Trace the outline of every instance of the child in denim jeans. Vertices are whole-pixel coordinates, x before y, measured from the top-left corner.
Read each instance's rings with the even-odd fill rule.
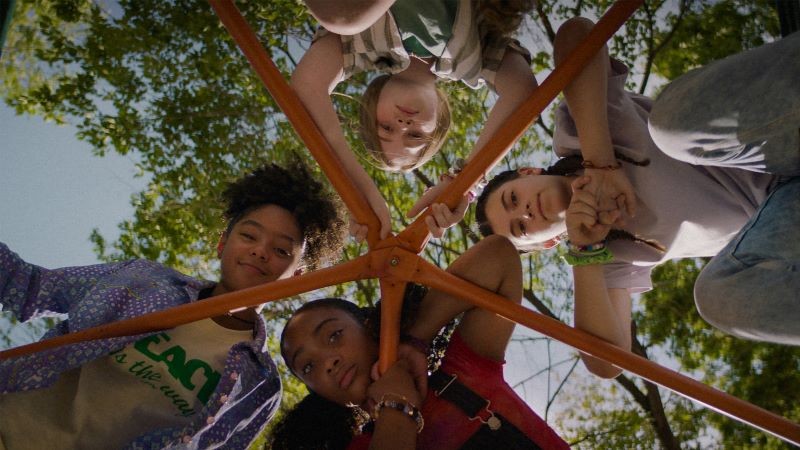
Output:
[[[557,110],[554,148],[561,160],[549,169],[522,169],[501,174],[491,180],[478,203],[476,215],[484,235],[496,233],[508,236],[522,250],[551,247],[562,233],[569,235],[567,260],[574,264],[575,326],[624,348],[630,348],[631,294],[652,289],[650,272],[655,265],[673,258],[715,256],[698,278],[695,290],[699,312],[713,325],[740,337],[800,345],[800,309],[797,300],[800,289],[800,247],[793,235],[800,227],[799,133],[800,107],[800,35],[722,60],[690,73],[672,83],[656,101],[624,91],[625,67],[601,54],[564,93],[568,102]],[[620,369],[585,355],[586,366],[598,376],[615,377]],[[576,40],[589,31],[584,19],[567,22],[558,33]]]

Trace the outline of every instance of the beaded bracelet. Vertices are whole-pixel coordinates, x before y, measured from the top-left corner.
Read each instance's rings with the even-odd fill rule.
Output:
[[[564,241],[570,253],[584,254],[596,252],[602,250],[606,247],[606,241],[601,241],[593,244],[583,245],[576,245],[568,239]]]
[[[611,170],[616,170],[621,168],[621,164],[617,161],[613,164],[605,166],[597,166],[589,160],[584,160],[581,164],[583,168],[588,169]]]
[[[608,248],[605,241],[587,245],[576,245],[566,239],[565,243],[569,252],[562,257],[564,261],[573,266],[589,265],[596,264],[603,264],[613,260],[613,254]]]
[[[373,414],[374,419],[378,420],[381,410],[385,407],[398,411],[402,413],[415,421],[417,426],[417,433],[421,432],[424,426],[424,420],[421,413],[418,408],[414,405],[405,397],[400,395],[387,393],[382,396],[381,400],[375,407]],[[396,397],[393,399],[387,398],[387,396]]]

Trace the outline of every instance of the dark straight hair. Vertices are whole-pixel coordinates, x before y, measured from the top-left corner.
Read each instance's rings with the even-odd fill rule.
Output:
[[[506,183],[520,177],[518,170],[507,170],[494,177],[487,183],[476,204],[476,219],[481,235],[485,237],[494,234],[486,213],[486,204],[489,196],[500,187]],[[560,159],[553,165],[543,170],[542,175],[575,176],[583,169],[583,158],[578,155],[572,155]],[[619,229],[612,229],[607,236],[607,240],[627,240],[647,245],[662,253],[666,251],[665,247],[656,241],[642,238],[627,231]],[[638,161],[615,151],[615,157],[620,161],[642,167],[650,165],[649,159]],[[543,250],[544,246],[540,248],[534,244],[531,248],[520,251],[527,252],[534,250]]]

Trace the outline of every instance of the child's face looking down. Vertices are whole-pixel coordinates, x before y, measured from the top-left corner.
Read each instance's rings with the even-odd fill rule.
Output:
[[[401,168],[414,166],[437,126],[438,107],[438,98],[435,85],[419,83],[399,77],[393,76],[386,82],[379,95],[376,110],[377,132],[384,158],[388,165],[395,168]]]
[[[362,405],[367,397],[367,388],[371,382],[370,371],[378,356],[377,343],[370,338],[362,324],[347,312],[335,308],[321,307],[301,312],[292,317],[289,327],[284,332],[282,346],[286,363],[293,373],[303,381],[309,389],[327,399],[342,405],[353,404]]]
[[[218,255],[221,261],[221,275],[218,294],[240,290],[291,276],[299,266],[303,250],[303,237],[296,219],[289,211],[281,207],[270,204],[251,211],[238,220],[230,230],[222,236],[218,245]]]
[[[486,201],[486,217],[494,233],[509,238],[516,247],[524,248],[532,244],[542,243],[566,231],[565,218],[571,197],[569,178],[561,176],[554,176],[527,174],[506,182],[490,194]]]

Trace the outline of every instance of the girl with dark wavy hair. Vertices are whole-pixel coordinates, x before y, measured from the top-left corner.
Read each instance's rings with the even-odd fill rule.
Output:
[[[525,168],[501,174],[490,182],[478,202],[476,214],[482,233],[508,236],[520,251],[552,247],[562,234],[568,237],[565,260],[573,266],[575,293],[575,326],[628,350],[630,348],[631,295],[654,288],[649,275],[654,266],[673,258],[714,257],[700,274],[693,290],[699,313],[711,324],[735,336],[800,346],[800,310],[797,306],[799,251],[796,240],[786,239],[800,227],[800,152],[798,148],[798,73],[800,69],[800,36],[791,37],[719,61],[672,81],[656,101],[624,91],[627,68],[601,53],[565,91],[566,103],[557,109],[554,148],[561,159],[548,170]],[[557,50],[570,47],[564,42],[578,42],[592,26],[585,18],[568,21],[558,33]],[[605,362],[584,355],[587,369],[602,377],[616,377],[621,370]],[[745,86],[754,92],[727,93],[730,85]]]

